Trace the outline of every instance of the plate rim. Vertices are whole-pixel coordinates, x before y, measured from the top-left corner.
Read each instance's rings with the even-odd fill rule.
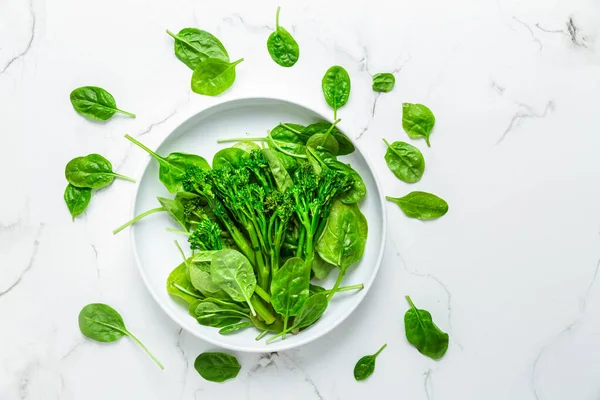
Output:
[[[379,196],[382,213],[381,233],[382,238],[373,273],[362,289],[357,295],[361,296],[357,302],[342,312],[340,316],[313,338],[300,339],[294,343],[279,341],[269,346],[269,351],[284,351],[300,347],[317,340],[323,337],[342,324],[356,309],[363,302],[379,272],[385,251],[385,247],[387,239],[387,213],[385,199],[381,183],[376,170],[364,151],[354,138],[348,136],[349,139],[359,151],[372,174]],[[275,101],[306,109],[314,113],[324,120],[329,121],[321,112],[299,101],[286,98],[271,96],[236,96],[238,97],[216,98],[209,104],[195,108],[181,114],[177,119],[173,128],[155,145],[155,149],[159,149],[173,133],[179,130],[186,122],[202,113],[206,113],[230,103],[245,102]],[[198,338],[217,347],[235,351],[250,353],[261,353],[268,351],[261,348],[256,348],[229,344],[225,342],[217,341],[189,329],[180,322],[178,316],[174,315],[167,307],[162,305],[162,301],[154,291],[143,269],[135,239],[135,227],[129,233],[136,266],[146,289],[162,311],[174,322],[189,333]],[[153,159],[152,155],[147,154],[145,160],[134,175],[136,180],[134,190],[135,190],[129,213],[130,219],[135,217],[135,211],[142,179]],[[343,133],[346,125],[340,121],[337,125]]]

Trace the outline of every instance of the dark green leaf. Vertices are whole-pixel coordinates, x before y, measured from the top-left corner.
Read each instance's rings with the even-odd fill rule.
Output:
[[[118,109],[114,97],[108,92],[101,88],[93,86],[85,86],[73,90],[70,95],[70,100],[75,110],[80,114],[90,119],[97,120],[109,120],[114,114],[118,112],[126,115],[135,118],[135,114],[134,114]]]
[[[225,167],[229,167],[233,169],[236,169],[241,167],[244,160],[248,155],[248,153],[241,149],[232,147],[219,150],[214,156],[212,163],[213,169],[219,169]]]
[[[435,360],[442,358],[447,350],[449,342],[449,337],[447,333],[443,332],[435,325],[429,312],[425,310],[417,309],[409,296],[405,296],[411,307],[405,314],[404,318],[406,335],[408,341],[417,348],[419,352]]]
[[[403,103],[403,107],[402,124],[403,128],[409,137],[414,139],[419,138],[424,138],[428,146],[430,147],[430,143],[429,138],[435,123],[435,117],[429,108],[421,104]]]
[[[215,58],[209,58],[199,63],[193,73],[191,81],[191,88],[196,93],[209,96],[216,96],[222,93],[234,84],[236,76],[235,67],[244,60],[243,58],[231,63]]]
[[[86,156],[74,158],[66,165],[65,172],[65,176],[68,182],[74,186],[84,188],[98,189],[107,186],[113,181],[115,177],[135,182],[136,181],[131,178],[112,172],[112,164],[105,158],[98,154],[90,154]]]
[[[327,133],[323,134],[322,133],[318,133],[310,137],[310,138],[307,142],[306,146],[314,149],[318,149],[320,147],[329,151],[335,155],[339,154],[339,146],[338,142],[335,138],[331,133]]]
[[[246,153],[250,153],[254,150],[258,150],[262,149],[255,143],[251,141],[244,140],[237,143],[233,145],[234,148],[238,148],[246,152]]]
[[[312,270],[316,279],[322,280],[327,278],[327,277],[331,271],[335,266],[323,260],[317,253],[313,259],[312,266]]]
[[[337,119],[337,110],[345,105],[349,98],[351,86],[350,78],[346,70],[340,66],[334,66],[328,69],[322,80],[322,89],[326,101],[334,111],[334,119]]]
[[[223,327],[219,331],[220,334],[225,335],[229,334],[254,326],[253,322],[247,321],[245,322],[241,322]]]
[[[304,306],[294,321],[294,328],[301,329],[309,326],[316,322],[323,314],[328,306],[328,302],[326,294],[322,293],[315,293],[309,297]]]
[[[188,227],[186,222],[183,205],[178,199],[171,199],[160,197],[156,197],[163,208],[183,229],[187,231]]]
[[[271,132],[269,132],[268,139],[268,144],[271,149],[280,151],[280,152],[292,157],[299,158],[306,158],[306,147],[302,142],[298,143],[289,141],[285,141],[276,139],[272,136]]]
[[[298,167],[299,159],[296,158],[288,155],[276,150],[274,150],[274,152],[277,157],[280,161],[286,170],[290,175],[291,176]]]
[[[276,152],[270,149],[261,149],[265,157],[266,158],[279,191],[284,192],[288,190],[294,183],[292,179],[281,160],[277,157]]]
[[[386,196],[386,199],[397,204],[408,217],[424,220],[436,219],[446,214],[448,210],[448,206],[447,202],[435,195],[426,192],[414,191],[403,197],[397,198]]]
[[[373,76],[373,83],[372,87],[373,91],[378,92],[390,92],[393,88],[395,84],[395,78],[393,74],[389,73],[378,73]]]
[[[79,314],[78,321],[81,332],[88,338],[101,342],[113,342],[124,336],[128,336],[138,344],[152,359],[163,370],[162,365],[135,336],[128,331],[120,314],[110,306],[100,303],[93,303],[85,306]]]
[[[384,138],[383,140],[387,147],[385,158],[387,165],[397,178],[405,182],[410,183],[418,182],[422,177],[425,167],[425,161],[423,156],[419,149],[407,143],[399,141],[389,144]]]
[[[299,57],[299,47],[296,41],[288,31],[279,25],[279,19],[280,7],[278,7],[276,14],[276,29],[269,37],[267,41],[267,47],[272,59],[278,64],[284,67],[291,67],[296,63]]]
[[[360,359],[355,366],[354,371],[354,376],[357,381],[365,380],[374,372],[375,366],[375,362],[377,357],[383,350],[388,344],[384,344],[374,355],[365,356]]]
[[[284,124],[280,124],[272,129],[270,132],[270,136],[274,139],[279,141],[300,144],[306,144],[307,139],[301,133],[305,127],[304,126],[290,123],[286,123]]]
[[[64,199],[72,216],[73,221],[76,216],[80,215],[88,206],[91,199],[92,189],[90,188],[80,188],[73,185],[69,183],[66,188],[64,194]]]
[[[338,143],[338,156],[347,155],[352,153],[355,151],[355,147],[348,137],[341,132],[338,128],[334,126],[331,130],[331,134],[334,136]],[[325,121],[320,121],[309,125],[304,128],[301,133],[302,138],[307,142],[313,135],[321,133],[322,134],[327,132],[331,127],[332,123]]]
[[[306,273],[304,266],[304,260],[297,257],[288,259],[281,268],[274,274],[271,284],[271,303],[275,311],[286,318],[298,315],[309,297],[309,291],[310,275]]]
[[[225,353],[217,352],[207,352],[199,355],[194,362],[194,367],[201,376],[208,381],[215,382],[223,382],[229,379],[235,378],[241,369],[241,366],[235,357]]]
[[[167,30],[168,34],[175,39],[174,46],[176,57],[194,71],[200,62],[210,58],[220,59],[226,62],[230,61],[227,51],[221,42],[213,35],[205,31],[194,28],[184,28],[177,35]]]

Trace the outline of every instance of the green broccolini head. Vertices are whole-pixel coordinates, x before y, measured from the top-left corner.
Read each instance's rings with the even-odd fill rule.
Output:
[[[203,219],[196,227],[196,230],[190,235],[188,240],[190,244],[190,248],[196,250],[219,250],[222,248],[222,244],[220,236],[221,234],[221,229],[217,223],[207,219]]]
[[[184,190],[191,193],[196,193],[201,195],[209,201],[213,196],[212,189],[210,184],[209,175],[212,171],[206,171],[196,166],[194,166],[186,169],[184,178],[183,183]]]

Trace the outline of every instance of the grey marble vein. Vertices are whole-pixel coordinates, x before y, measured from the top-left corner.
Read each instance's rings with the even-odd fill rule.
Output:
[[[504,95],[504,93],[506,89],[505,87],[492,80],[491,86],[500,96]]]
[[[87,342],[84,341],[79,341],[66,353],[60,359],[60,361],[64,361],[70,358],[75,352],[77,350],[83,345]]]
[[[594,270],[594,272],[586,290],[583,299],[581,303],[581,312],[585,312],[587,308],[587,303],[589,299],[590,294],[593,287],[596,282],[600,268],[600,259],[599,259]]]
[[[546,105],[543,112],[539,113],[530,106],[520,103],[518,105],[519,108],[516,114],[512,117],[510,122],[508,126],[496,144],[497,145],[501,144],[504,141],[508,134],[518,127],[524,119],[540,118],[544,118],[551,112],[556,108],[552,99]]]
[[[513,16],[513,19],[526,28],[529,32],[531,36],[533,42],[537,43],[539,47],[539,51],[543,50],[543,45],[541,41],[535,36],[534,32],[530,26],[528,24]]]
[[[149,133],[156,127],[166,122],[176,114],[179,108],[175,108],[173,111],[164,118],[163,119],[153,123],[148,126],[148,127],[138,134],[138,138]]]
[[[426,396],[428,400],[433,400],[433,396],[432,375],[433,371],[432,369],[428,369],[424,374],[424,389]]]
[[[8,69],[13,63],[22,58],[28,53],[32,46],[35,36],[36,32],[35,27],[36,29],[36,17],[33,6],[33,0],[30,0],[29,7],[31,22],[30,38],[24,50],[23,50],[18,54],[9,60],[7,64],[0,71],[0,75],[7,71]]]
[[[94,253],[95,261],[95,266],[97,278],[100,278],[100,271],[98,261],[98,252],[96,247],[94,244],[90,244],[91,247]]]
[[[550,29],[543,27],[538,23],[535,24],[535,27],[541,31],[547,33],[556,34],[560,34],[564,35],[570,39],[572,43],[579,47],[587,48],[587,45],[583,42],[585,42],[587,38],[579,35],[579,28],[575,24],[573,17],[569,17],[568,21],[565,23],[566,27],[565,29]]]
[[[368,131],[368,124],[366,127],[362,129],[360,133],[356,136],[355,140],[359,140],[364,134],[365,133]]]
[[[30,258],[26,267],[20,274],[14,283],[12,284],[6,289],[0,293],[0,298],[6,295],[10,292],[17,287],[24,277],[32,268],[34,264],[40,242],[39,241],[44,225],[45,224],[40,224],[36,237],[33,242],[33,246]]]
[[[177,399],[182,399],[185,392],[187,374],[189,369],[189,363],[182,346],[182,342],[183,328],[180,328],[177,333],[177,337],[176,346],[183,360],[184,364],[184,370],[183,375],[182,386],[180,394]]]
[[[266,30],[273,31],[276,29],[267,24],[251,24],[245,21],[241,15],[237,13],[234,13],[222,19],[224,20],[222,21],[234,24],[238,22],[248,31],[253,33],[262,32]],[[273,14],[273,21],[275,17]]]

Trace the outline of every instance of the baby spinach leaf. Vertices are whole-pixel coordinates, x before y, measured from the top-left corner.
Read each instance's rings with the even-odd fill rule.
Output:
[[[323,260],[317,253],[314,256],[312,264],[312,269],[315,278],[321,280],[326,279],[331,271],[335,266]]]
[[[113,234],[117,234],[123,230],[149,215],[159,212],[166,212],[182,227],[184,231],[188,231],[188,224],[185,217],[184,206],[180,198],[176,197],[174,200],[160,197],[157,197],[158,200],[161,205],[161,207],[154,208],[144,212],[134,217],[134,218],[113,230]],[[178,192],[178,196],[182,194],[187,192]]]
[[[244,150],[237,148],[232,147],[219,150],[214,156],[212,163],[213,169],[219,169],[225,167],[230,167],[234,169],[240,168],[244,160],[248,155]]]
[[[109,120],[116,112],[135,118],[135,114],[134,114],[118,109],[114,97],[107,91],[99,87],[91,86],[84,86],[73,90],[70,95],[70,100],[75,110],[81,115],[93,120]]]
[[[372,90],[376,92],[390,92],[393,88],[395,84],[395,78],[393,74],[389,73],[378,73],[373,76]]]
[[[275,149],[289,156],[297,158],[306,158],[306,146],[302,143],[287,141],[276,139],[272,136],[271,132],[269,132],[267,140],[270,148]]]
[[[159,164],[159,178],[169,192],[174,193],[184,191],[183,185],[183,181],[185,177],[185,169],[196,166],[204,170],[210,170],[210,166],[206,160],[202,157],[197,155],[191,154],[174,152],[165,157],[159,155],[128,134],[124,137],[151,155]]]
[[[310,137],[310,138],[307,142],[306,146],[316,149],[320,147],[329,151],[335,155],[337,155],[339,151],[339,145],[337,141],[333,135],[329,133],[322,134],[318,133]]]
[[[253,142],[248,140],[244,140],[237,143],[233,145],[234,148],[238,148],[248,153],[250,153],[254,150],[260,150],[261,148],[257,144]]]
[[[65,172],[65,177],[70,184],[77,187],[84,188],[98,189],[109,185],[115,178],[119,178],[133,182],[135,182],[134,179],[118,174],[112,171],[112,164],[105,158],[98,154],[90,154],[86,156],[74,158],[66,165]]]
[[[296,257],[288,259],[284,264],[274,275],[271,284],[271,303],[275,311],[284,317],[284,330],[287,329],[287,324],[288,318],[299,314],[308,298],[309,294],[310,275],[305,272],[304,262],[301,258]]]
[[[349,98],[351,86],[350,78],[346,70],[340,66],[332,66],[326,72],[322,80],[322,89],[325,99],[329,106],[333,108],[334,112],[334,119],[337,119],[337,110],[345,105]]]
[[[300,135],[307,141],[315,134],[324,133],[331,129],[331,134],[334,136],[338,143],[338,156],[347,155],[352,153],[355,151],[355,147],[348,137],[345,135],[336,127],[331,128],[333,123],[326,121],[320,121],[315,123],[314,123],[307,126],[302,130]]]
[[[299,57],[299,47],[296,41],[288,31],[279,25],[279,21],[280,7],[278,7],[276,14],[276,29],[269,37],[267,41],[267,48],[272,59],[278,64],[284,67],[291,67],[296,63]]]
[[[220,329],[219,332],[220,334],[225,335],[229,334],[254,326],[253,322],[247,321],[245,322],[241,322],[226,326]]]
[[[440,330],[434,323],[431,315],[428,311],[416,308],[409,296],[405,296],[411,307],[405,314],[404,319],[406,336],[408,341],[417,348],[419,352],[435,360],[442,358],[448,349],[449,339],[448,334]]]
[[[176,57],[194,71],[199,63],[209,58],[213,58],[222,60],[226,62],[230,61],[227,51],[221,42],[213,35],[205,31],[194,28],[184,28],[177,35],[168,30],[165,32],[175,39],[174,45],[174,49]]]
[[[246,257],[236,250],[230,249],[224,249],[219,251],[212,257],[211,266],[211,276],[214,282],[230,296],[234,301],[245,302],[249,305],[252,315],[255,316],[256,314],[252,305],[250,299],[254,292],[257,282],[256,277],[252,266]]]
[[[409,217],[424,220],[430,220],[439,218],[447,213],[449,207],[448,206],[447,202],[435,195],[426,192],[414,191],[403,197],[397,198],[386,196],[386,199],[397,204],[404,213]]]
[[[124,336],[128,336],[138,344],[152,359],[161,369],[165,369],[162,365],[137,338],[126,329],[124,322],[120,314],[110,306],[100,303],[93,303],[85,306],[79,314],[78,321],[82,334],[91,339],[101,342],[113,342]]]
[[[241,366],[235,357],[225,353],[219,352],[206,352],[199,355],[194,362],[194,367],[196,370],[205,380],[213,382],[223,382],[229,379],[235,378],[241,369]]]
[[[279,191],[284,192],[293,186],[294,183],[292,179],[281,160],[277,157],[276,152],[270,149],[261,149],[268,163],[276,183],[277,187]]]
[[[387,147],[385,158],[387,165],[397,178],[405,182],[410,183],[418,182],[422,177],[425,167],[425,161],[422,154],[419,149],[407,143],[399,141],[389,144],[384,138],[383,140]]]
[[[429,139],[430,135],[435,123],[435,116],[429,108],[421,104],[403,103],[403,107],[402,124],[403,128],[409,137],[414,139],[419,138],[424,138],[428,147],[431,147]]]
[[[288,155],[276,150],[274,150],[274,152],[277,157],[280,161],[286,170],[290,175],[294,173],[298,167],[298,159],[294,157]]]
[[[374,372],[375,366],[375,362],[377,357],[383,350],[388,344],[384,344],[376,353],[372,355],[368,355],[361,358],[359,360],[355,366],[354,371],[354,376],[357,381],[365,380]]]
[[[273,128],[270,132],[270,136],[274,139],[280,141],[301,144],[306,144],[306,139],[301,135],[301,131],[305,128],[303,126],[295,124],[287,123],[284,124],[282,123]]]
[[[201,301],[193,311],[193,314],[201,325],[221,328],[238,322],[243,318],[249,318],[249,316],[233,309],[221,307],[220,305],[212,302],[205,301]],[[190,312],[191,310],[192,306],[190,306]]]
[[[190,304],[199,299],[204,297],[201,293],[196,290],[190,281],[187,269],[186,262],[183,262],[175,268],[169,275],[167,279],[166,286],[167,292],[172,295],[180,298]]]
[[[300,329],[305,328],[315,323],[324,313],[328,305],[327,295],[323,292],[317,292],[308,298],[299,314],[295,317],[293,326],[284,330],[276,335],[268,339],[266,342],[269,343],[295,329]]]
[[[89,204],[91,199],[92,189],[90,188],[80,188],[73,185],[69,183],[66,188],[64,194],[64,199],[70,212],[72,216],[72,220],[74,221],[75,217],[81,214],[86,209]]]
[[[320,164],[328,168],[343,172],[351,176],[353,185],[348,191],[339,196],[339,200],[346,204],[351,204],[356,203],[364,198],[367,192],[366,186],[361,176],[349,165],[339,161],[336,158],[332,153],[322,148],[316,151],[312,151],[309,147],[309,152],[310,156],[315,158]]]
[[[189,268],[190,281],[196,290],[197,290],[205,296],[210,297],[222,299],[229,299],[229,296],[217,285],[213,281],[209,271],[203,269],[196,263],[190,263]]]
[[[242,58],[232,63],[215,58],[209,58],[199,63],[196,67],[192,75],[191,84],[191,88],[195,93],[210,96],[216,96],[224,92],[234,83],[236,76],[235,67],[244,60]]]

